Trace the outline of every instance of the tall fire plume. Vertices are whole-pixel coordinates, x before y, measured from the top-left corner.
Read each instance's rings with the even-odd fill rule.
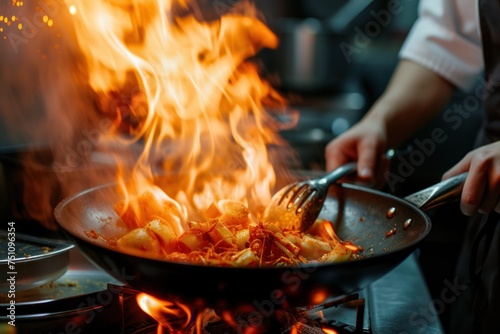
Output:
[[[277,173],[287,172],[287,150],[271,148],[285,146],[277,133],[283,125],[277,117],[285,112],[285,101],[261,75],[254,58],[262,48],[275,48],[279,42],[250,2],[231,3],[223,14],[211,3],[177,0],[40,0],[35,6],[12,0],[6,13],[1,13],[3,20],[1,48],[7,50],[1,80],[10,80],[12,92],[0,102],[5,124],[22,125],[37,143],[47,143],[51,153],[50,169],[57,178],[41,178],[39,170],[25,172],[26,184],[31,185],[24,198],[32,215],[43,220],[49,216],[57,196],[51,193],[57,183],[63,196],[104,182],[118,180],[127,201],[121,210],[134,210],[137,217],[141,217],[141,209],[134,199],[146,193],[162,204],[168,203],[170,217],[177,229],[182,230],[182,222],[214,206],[218,208],[228,201],[243,203],[254,215],[269,201]],[[38,103],[43,106],[44,114],[30,117],[30,112]],[[25,158],[28,165],[39,163],[37,155],[30,154]]]

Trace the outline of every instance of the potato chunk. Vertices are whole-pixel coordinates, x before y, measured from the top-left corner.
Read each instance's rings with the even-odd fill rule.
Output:
[[[151,230],[144,228],[136,228],[123,236],[117,240],[117,246],[120,248],[125,248],[139,250],[139,251],[157,254],[161,254],[161,247],[159,242],[155,235]]]
[[[167,253],[176,251],[178,242],[174,231],[169,224],[164,222],[160,219],[155,219],[148,223],[144,228],[151,230],[155,235],[164,251]]]
[[[252,222],[249,216],[249,210],[244,204],[234,201],[226,200],[219,203],[222,213],[223,214],[219,217],[219,221],[223,223],[228,227],[235,226],[239,225],[245,228]]]
[[[328,243],[317,239],[307,235],[304,235],[300,242],[300,250],[299,254],[307,259],[317,259],[328,253],[332,251],[332,246]]]
[[[225,225],[225,224],[221,222],[217,222],[214,227],[213,227],[209,233],[213,243],[215,244],[219,244],[222,246],[229,247],[235,244],[236,240],[234,235],[231,232]]]
[[[190,231],[186,231],[186,232],[182,234],[179,238],[179,246],[181,251],[187,253],[194,251],[198,251],[204,248],[209,246],[209,242],[207,241],[202,233]]]
[[[319,262],[328,262],[332,263],[348,261],[352,254],[352,250],[346,247],[341,243],[337,243],[339,244],[336,244],[333,250],[319,258]]]

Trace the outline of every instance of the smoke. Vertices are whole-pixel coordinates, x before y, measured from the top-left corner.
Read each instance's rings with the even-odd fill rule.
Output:
[[[115,173],[111,157],[107,155],[101,144],[111,127],[111,122],[102,117],[96,107],[94,94],[88,85],[85,71],[71,27],[69,11],[62,1],[40,0],[41,1],[11,2],[0,7],[0,79],[2,86],[0,97],[1,145],[5,151],[15,152],[14,160],[5,163],[5,167],[11,170],[10,176],[20,177],[22,182],[11,188],[11,209],[17,219],[34,219],[49,229],[57,229],[53,217],[53,210],[56,204],[65,197],[81,190],[113,180]]]
[[[63,0],[40,0],[36,1],[14,1],[0,7],[0,80],[2,84],[0,91],[0,118],[1,146],[13,145],[17,152],[18,166],[22,182],[15,187],[13,210],[18,218],[36,220],[49,229],[58,229],[52,214],[54,207],[65,197],[86,189],[115,180],[117,174],[116,159],[118,155],[122,168],[129,166],[131,171],[135,161],[141,154],[141,143],[137,142],[133,145],[118,138],[117,131],[123,131],[125,126],[134,127],[139,119],[132,113],[135,101],[142,95],[133,86],[106,95],[98,94],[89,85],[88,61],[81,53],[73,26],[71,10]],[[293,151],[285,149],[280,141],[277,150],[268,152],[279,175],[289,172],[282,161],[295,159]],[[197,16],[211,11],[212,16],[220,15],[220,7],[207,7],[208,2],[201,1],[198,5],[176,7],[175,13],[193,13]],[[230,12],[240,13],[244,7],[233,6]]]

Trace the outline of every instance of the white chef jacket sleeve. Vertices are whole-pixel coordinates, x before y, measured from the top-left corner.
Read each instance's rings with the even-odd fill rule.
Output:
[[[471,0],[420,0],[419,7],[419,15],[399,53],[400,58],[410,60],[435,72],[443,77],[462,90],[467,91],[471,89],[483,69],[483,62],[477,5],[477,1]]]

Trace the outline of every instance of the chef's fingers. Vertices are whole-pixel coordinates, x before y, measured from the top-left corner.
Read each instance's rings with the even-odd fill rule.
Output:
[[[462,195],[462,206],[465,213],[474,214],[476,210],[482,213],[487,213],[492,211],[498,201],[500,194],[500,142],[496,142],[481,147],[470,152],[454,167],[455,171],[460,168],[467,168],[468,163],[469,176],[466,181]]]
[[[478,211],[482,213],[486,213],[500,209],[500,204],[497,203],[500,201],[500,141],[498,141],[478,148],[470,152],[459,162],[443,175],[443,179],[446,179],[457,174],[468,171],[468,176],[463,187],[461,199],[461,208],[464,214],[469,215],[473,215]]]
[[[465,165],[469,162],[468,175],[463,188],[461,198],[461,209],[464,214],[471,216],[477,213],[480,205],[483,201],[488,185],[488,173],[491,161],[481,154],[473,154],[469,153],[458,165],[462,164],[465,159]]]
[[[460,206],[463,213],[468,216],[471,216],[477,213],[480,204],[483,198],[483,196],[486,186],[486,178],[482,175],[475,173],[469,173],[463,187]]]
[[[480,204],[478,211],[485,214],[490,212],[494,210],[497,205],[499,201],[500,195],[500,164],[497,160],[493,160],[490,165],[487,175],[487,187],[486,187],[482,202]]]
[[[330,171],[344,164],[349,162],[356,161],[357,154],[356,147],[356,138],[344,137],[337,140],[334,140],[329,143],[325,149],[326,170]],[[355,183],[357,181],[357,177],[356,173],[351,173],[339,179],[339,182]]]
[[[469,173],[465,181],[461,196],[460,206],[461,210],[465,215],[470,216],[474,215],[477,211],[482,199],[485,186],[485,182],[483,178],[471,169],[471,166],[474,154],[470,152],[456,164],[442,175],[442,181],[462,173],[469,171]],[[476,170],[478,165],[476,162],[475,166]],[[478,198],[479,194],[480,192],[480,197]]]
[[[377,169],[380,159],[380,152],[379,143],[375,140],[371,140],[371,138],[366,138],[358,143],[358,166],[357,170],[359,178],[366,181],[370,183],[374,183]]]
[[[350,143],[350,141],[346,140],[341,141],[337,140],[333,140],[327,144],[325,150],[326,170],[330,171],[340,166],[341,165],[353,160],[354,157],[357,156],[357,152],[355,152],[355,145]]]

